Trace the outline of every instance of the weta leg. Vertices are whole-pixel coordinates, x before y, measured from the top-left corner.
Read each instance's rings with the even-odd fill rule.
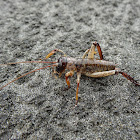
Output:
[[[54,68],[53,66],[52,71],[53,69],[52,76],[56,77],[54,78],[57,79],[57,76],[54,74],[57,74],[57,72]]]
[[[58,49],[55,49],[49,53],[46,57],[45,59],[47,59],[55,53],[58,52],[60,52],[64,54],[65,57],[66,55],[62,50]]]
[[[91,49],[87,49],[83,55],[82,58],[83,59],[86,57],[90,50]]]
[[[97,72],[89,74],[88,73],[84,74],[89,77],[93,77],[96,78],[100,77],[104,77],[112,75],[114,75],[116,71],[115,70],[111,70],[109,71]]]
[[[95,45],[92,44],[91,48],[86,50],[82,57],[82,59],[86,58],[87,54],[88,55],[88,59],[94,59],[94,55],[98,52],[95,52]]]
[[[103,59],[103,57],[100,45],[98,44],[100,43],[95,42],[92,44],[96,46],[101,60]]]
[[[81,73],[77,73],[77,83],[76,96],[76,104],[74,105],[77,105],[78,101],[78,95],[79,85],[80,81]]]
[[[136,86],[140,86],[140,82],[139,84],[136,80],[133,79],[135,78],[133,78],[129,75],[124,72],[120,71],[116,71],[115,75],[116,74],[120,73],[121,74],[126,78],[136,85]]]
[[[94,56],[97,52],[96,53],[95,48],[96,46],[100,57],[100,61],[101,59],[102,61],[103,57],[100,45],[96,42],[94,42],[91,47],[90,49],[86,50],[84,54],[83,55],[82,59],[84,59],[88,53],[88,59],[94,59]]]
[[[68,90],[70,88],[70,84],[69,77],[72,77],[74,75],[74,71],[70,71],[66,73],[65,76],[66,82],[68,86]]]
[[[94,55],[98,52],[95,51],[95,46],[96,45],[92,44],[90,49],[89,50],[87,58],[90,59],[94,59]]]

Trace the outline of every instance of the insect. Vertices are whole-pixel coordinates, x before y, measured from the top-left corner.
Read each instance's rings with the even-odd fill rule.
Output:
[[[60,52],[64,55],[60,57],[57,62],[39,61],[27,61],[23,62],[7,63],[9,64],[28,63],[51,63],[52,65],[47,66],[37,69],[31,71],[13,80],[0,88],[0,90],[2,89],[13,82],[21,78],[22,77],[39,70],[44,69],[48,67],[52,67],[53,71],[54,74],[58,74],[60,78],[60,76],[66,71],[64,70],[69,70],[65,75],[65,79],[69,90],[70,86],[70,83],[69,78],[73,76],[76,71],[77,73],[77,80],[76,99],[76,106],[78,102],[78,94],[80,79],[81,75],[85,75],[89,77],[95,77],[93,78],[103,77],[116,74],[121,74],[126,78],[136,85],[139,86],[140,86],[140,84],[129,75],[124,72],[121,71],[120,68],[116,68],[116,64],[115,64],[112,62],[107,61],[103,60],[103,57],[100,45],[96,42],[93,42],[90,49],[87,49],[83,55],[82,58],[77,58],[67,57],[65,53],[61,50],[59,49],[55,49],[48,54],[44,60],[48,59],[50,57],[57,52]],[[97,48],[99,55],[100,58],[98,59],[94,58],[97,53],[95,50],[95,48]],[[8,65],[6,64],[0,64],[3,65]]]

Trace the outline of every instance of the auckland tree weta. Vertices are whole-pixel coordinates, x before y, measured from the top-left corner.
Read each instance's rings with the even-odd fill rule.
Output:
[[[77,72],[77,80],[76,99],[76,106],[78,102],[78,92],[80,80],[81,75],[85,75],[91,77],[103,77],[116,74],[121,74],[126,78],[136,85],[139,86],[140,86],[140,84],[129,75],[123,72],[118,68],[116,68],[116,64],[115,64],[112,62],[107,61],[103,60],[103,57],[100,45],[96,42],[94,42],[91,47],[91,48],[86,50],[82,57],[83,58],[77,58],[67,57],[63,51],[58,49],[56,49],[52,51],[48,54],[44,60],[48,59],[48,58],[54,54],[54,53],[59,52],[63,53],[63,56],[60,57],[57,62],[36,61],[27,61],[23,62],[7,63],[9,64],[28,63],[52,63],[52,65],[51,65],[37,69],[36,69],[25,74],[13,80],[0,88],[0,90],[2,89],[11,83],[21,78],[22,77],[39,70],[44,69],[48,67],[52,67],[54,72],[53,71],[54,75],[56,73],[60,76],[64,73],[66,69],[70,71],[65,74],[65,76],[66,82],[68,86],[68,88],[70,88],[70,84],[69,77],[72,77],[74,74],[74,72]],[[95,49],[96,46],[100,57],[100,59],[95,59],[94,56],[96,54]],[[0,64],[1,65],[8,65],[6,64]]]

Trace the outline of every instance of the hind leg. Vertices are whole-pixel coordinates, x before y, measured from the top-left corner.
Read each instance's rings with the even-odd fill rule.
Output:
[[[133,79],[135,78],[133,78],[129,75],[126,73],[119,70],[116,70],[115,73],[116,74],[120,73],[121,74],[126,78],[136,85],[136,86],[140,86],[140,83],[135,80]]]
[[[86,55],[89,60],[90,59],[94,59],[94,55],[98,53],[95,51],[95,48],[96,46],[100,57],[100,61],[101,59],[102,61],[103,57],[100,45],[96,42],[94,42],[91,47],[90,49],[86,50],[82,57],[82,59],[86,58]],[[88,55],[89,56],[87,56],[87,55]]]
[[[98,52],[101,60],[103,59],[102,51],[100,46],[99,43],[95,42],[92,44],[97,47]]]

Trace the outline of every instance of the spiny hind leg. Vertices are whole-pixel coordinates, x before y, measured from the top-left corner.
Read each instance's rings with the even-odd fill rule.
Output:
[[[139,86],[140,86],[140,83],[135,80],[133,79],[135,78],[133,78],[129,75],[127,73],[123,72],[118,68],[115,68],[115,70],[105,71],[101,72],[97,72],[90,74],[86,73],[85,75],[91,77],[96,77],[94,78],[100,77],[104,77],[116,74],[120,73],[121,74],[126,78],[136,85]]]
[[[83,54],[82,59],[86,58],[86,55],[88,59],[94,59],[94,56],[97,52],[95,51],[95,46],[92,44],[91,48],[86,50],[85,53]],[[88,55],[88,56],[87,55]]]
[[[90,59],[94,59],[94,55],[98,53],[95,51],[95,46],[96,45],[92,44],[90,49],[89,50],[87,58]]]
[[[93,42],[93,45],[97,47],[98,52],[101,60],[103,59],[102,51],[100,46],[99,43],[95,42]]]
[[[104,77],[116,74],[121,71],[120,70],[119,68],[115,68],[114,70],[104,71],[100,72],[88,73],[84,74],[87,75],[85,76],[97,78],[100,77]]]
[[[83,59],[86,57],[90,50],[91,49],[87,49],[83,55],[82,58]]]
[[[98,45],[100,44],[96,42],[92,42],[94,43],[92,44],[90,49],[86,50],[82,57],[82,59],[86,58],[86,55],[89,60],[90,59],[94,59],[94,56],[97,52],[96,53],[95,48],[96,46],[100,57],[100,61],[101,59],[102,61],[103,57],[100,45]],[[89,56],[87,56],[87,55],[88,55]]]
[[[100,77],[104,77],[112,75],[114,75],[116,71],[115,70],[111,70],[109,71],[105,71],[101,72],[89,73],[91,74],[87,73],[85,74],[86,76],[91,77],[97,78]]]
[[[116,74],[120,73],[121,74],[126,78],[136,85],[136,86],[140,86],[140,83],[138,82],[133,78],[129,75],[127,73],[123,72],[119,69],[120,70],[116,70],[115,73]]]

